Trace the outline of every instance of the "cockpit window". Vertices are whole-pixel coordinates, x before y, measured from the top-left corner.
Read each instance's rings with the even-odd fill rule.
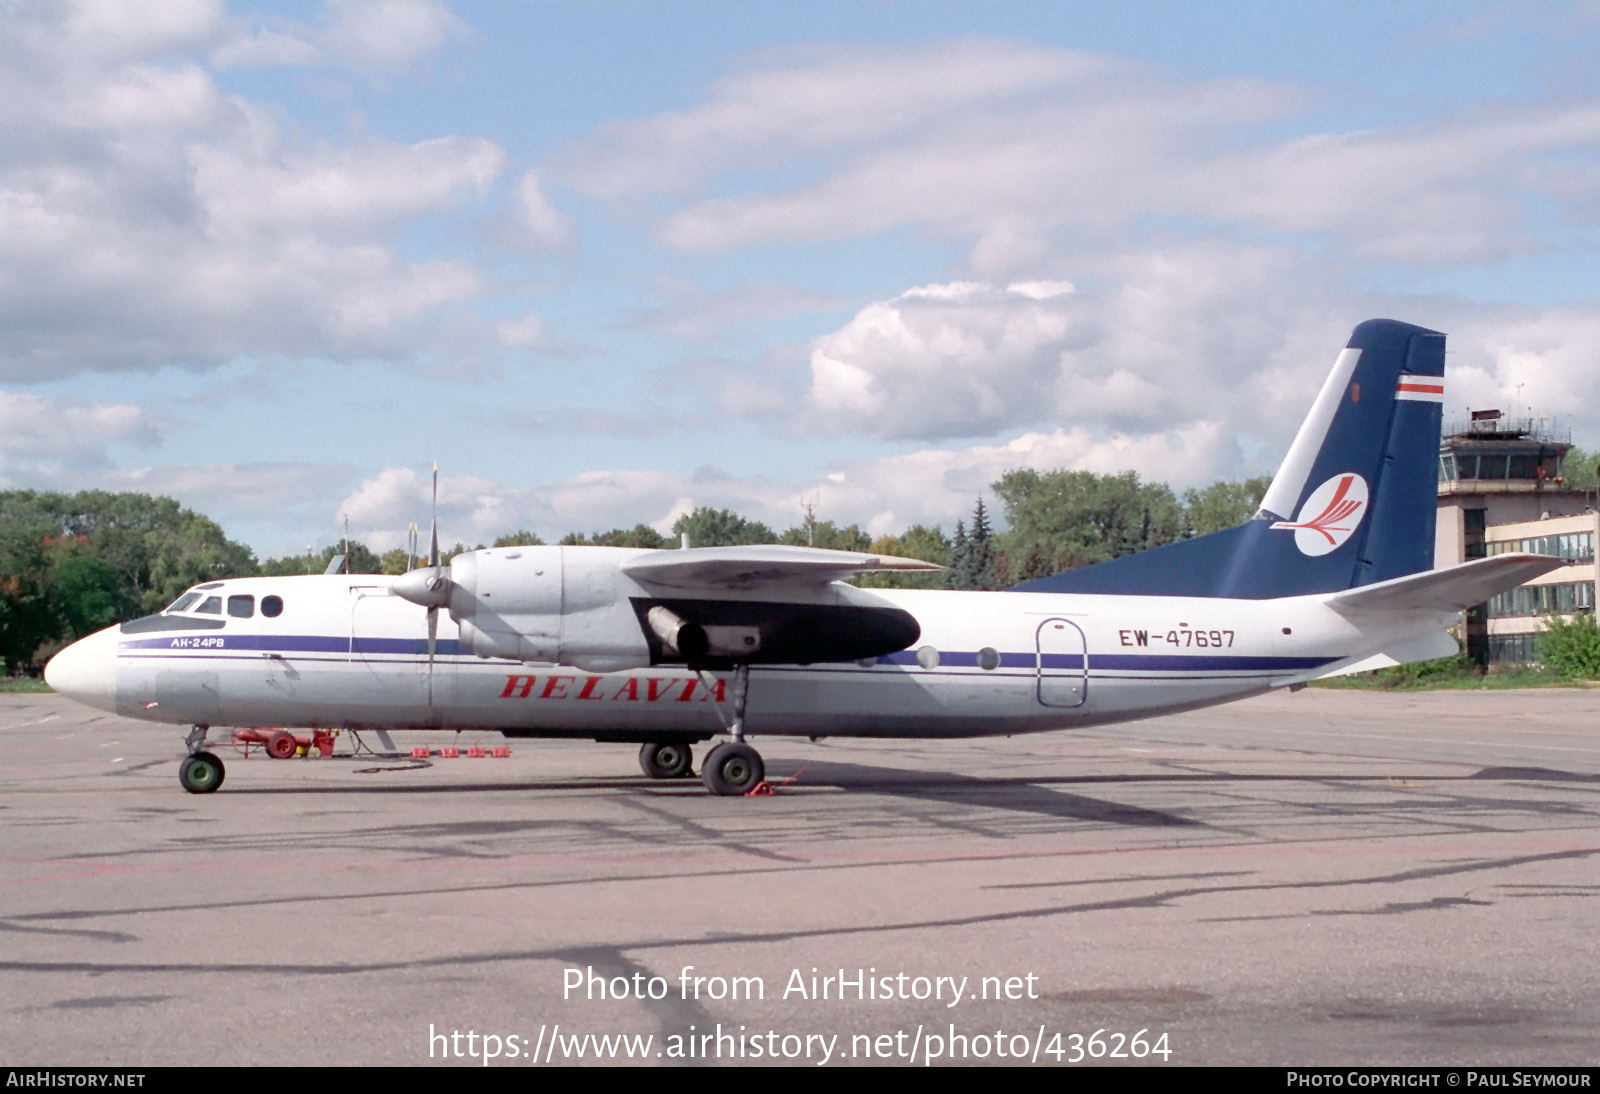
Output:
[[[275,595],[269,595],[262,598],[261,603],[261,614],[269,618],[279,616],[283,610],[283,602],[281,598]]]
[[[197,592],[187,592],[171,605],[166,611],[170,613],[175,612],[181,612],[189,609],[190,607],[201,599],[201,594]]]
[[[227,614],[232,617],[241,618],[250,618],[254,615],[255,599],[253,595],[232,595],[227,598]]]
[[[217,596],[208,596],[199,606],[193,609],[195,612],[220,615],[222,611],[222,605],[221,598]]]

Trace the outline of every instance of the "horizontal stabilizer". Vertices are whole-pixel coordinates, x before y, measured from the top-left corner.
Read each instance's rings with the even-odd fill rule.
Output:
[[[1504,554],[1471,561],[1444,569],[1423,572],[1337,593],[1328,599],[1328,606],[1346,616],[1368,612],[1433,611],[1444,613],[1463,611],[1500,593],[1566,564],[1564,559],[1532,554]]]
[[[1318,679],[1325,679],[1457,655],[1459,651],[1457,640],[1449,631],[1441,629],[1406,643],[1394,646],[1361,661],[1351,663],[1314,677]]]
[[[620,570],[640,583],[679,589],[747,589],[760,585],[823,585],[865,573],[886,571],[905,572],[939,571],[944,567],[917,559],[784,545],[759,545],[663,550],[637,556],[623,563]]]

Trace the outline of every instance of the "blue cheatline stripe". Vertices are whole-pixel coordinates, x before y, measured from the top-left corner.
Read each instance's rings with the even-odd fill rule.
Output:
[[[349,636],[216,634],[204,632],[195,636],[166,635],[120,642],[121,650],[259,651],[286,654],[354,654],[364,656],[427,657],[426,638],[387,638],[355,636],[353,650]],[[1342,660],[1342,656],[1246,656],[1219,654],[1096,654],[1089,655],[1089,666],[1096,671],[1171,672],[1268,672],[1313,669]],[[1046,670],[1082,672],[1086,667],[1083,654],[1010,651],[1000,654],[1002,668],[1033,668],[1041,662]],[[977,651],[940,651],[940,668],[978,668]],[[456,640],[438,640],[434,656],[442,658],[474,656]],[[916,667],[916,652],[908,650],[877,657],[876,664]]]
[[[208,662],[227,661],[245,661],[255,665],[264,665],[263,655],[257,652],[230,653],[226,651],[202,650],[143,650],[139,651],[124,651],[118,655],[129,660],[161,660],[184,659]],[[425,669],[428,664],[426,655],[398,658],[364,658],[353,662],[348,655],[341,651],[334,656],[297,654],[282,660],[300,664],[363,665],[369,668],[397,666]],[[435,664],[441,667],[453,667],[482,664],[487,660],[472,655],[458,658],[447,658],[435,655]]]
[[[121,642],[120,649],[155,649],[196,648],[291,653],[353,653],[365,655],[427,655],[427,638],[383,638],[357,635],[353,645],[349,636],[219,634],[202,632],[194,636],[181,637],[172,635]],[[455,656],[470,655],[471,651],[464,649],[457,639],[441,639],[436,642],[435,656]]]
[[[1165,671],[1283,671],[1316,668],[1341,660],[1341,656],[1264,656],[1152,654],[1094,654],[1089,655],[1089,662],[1094,670]],[[1034,667],[1041,658],[1044,669],[1084,670],[1084,655],[1049,653],[1038,655],[1030,651],[1001,653],[1001,667]],[[939,650],[939,667],[978,667],[978,653]],[[877,658],[879,664],[915,666],[917,662],[915,651],[901,651]]]
[[[1333,656],[1290,657],[1286,656],[1173,655],[1118,654],[1094,654],[1090,661],[1095,669],[1118,669],[1152,671],[1210,671],[1294,670],[1315,668],[1334,663],[1342,658]],[[1050,655],[1046,655],[1046,666],[1050,666]]]
[[[1270,671],[1198,674],[1207,670],[1197,669],[1193,671],[1162,674],[1139,674],[1125,669],[1117,672],[1089,671],[1089,680],[1133,682],[1217,680],[1257,680],[1270,682],[1277,674]],[[878,674],[875,678],[881,680],[897,680],[912,684],[917,680],[932,677],[943,678],[1024,681],[1031,687],[1037,679],[1033,666],[1028,666],[1025,671],[996,671],[979,674],[965,671],[919,670],[914,674]],[[220,660],[245,661],[260,665],[258,656],[206,650],[158,650],[129,654],[130,659],[151,660],[188,660],[213,664]],[[758,671],[791,674],[825,673],[862,679],[874,679],[855,666],[855,662],[825,664],[756,666]],[[362,662],[367,666],[394,666],[422,670],[427,664],[425,656],[411,659],[369,660]],[[440,666],[487,665],[503,673],[511,662],[499,663],[470,655],[453,662],[440,661]],[[328,657],[299,656],[293,659],[300,663],[321,663],[344,666],[351,664],[346,656]],[[548,673],[548,666],[538,668],[534,675]],[[561,666],[562,671],[571,671],[567,666]]]

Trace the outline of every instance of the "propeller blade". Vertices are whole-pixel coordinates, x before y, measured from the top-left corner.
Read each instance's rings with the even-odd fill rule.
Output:
[[[436,606],[427,608],[428,656],[428,704],[431,709],[434,703],[434,667],[439,610]]]
[[[435,460],[432,487],[433,494],[432,503],[433,512],[430,523],[430,543],[427,564],[398,577],[391,583],[391,591],[402,598],[429,610],[429,631],[430,677],[437,625],[437,608],[449,606],[452,585],[449,577],[441,563],[437,516],[438,466]]]
[[[436,568],[440,565],[440,558],[437,519],[438,473],[437,460],[433,466],[432,489],[432,510],[430,534],[430,545],[429,566]]]

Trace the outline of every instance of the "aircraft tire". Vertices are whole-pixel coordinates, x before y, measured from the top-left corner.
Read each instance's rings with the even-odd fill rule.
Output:
[[[221,760],[211,752],[199,751],[186,756],[180,763],[179,776],[180,783],[185,790],[193,794],[205,794],[215,792],[223,783],[225,776],[225,768]]]
[[[702,765],[701,776],[706,787],[714,794],[722,796],[745,795],[764,780],[764,764],[759,754],[748,745],[735,742],[726,742],[715,747],[706,757]]]
[[[280,730],[269,737],[265,748],[271,758],[282,759],[287,759],[295,757],[298,747],[298,743],[292,734]]]
[[[640,767],[647,776],[658,779],[680,778],[691,774],[692,758],[692,747],[685,742],[647,742],[641,746],[639,757]]]

